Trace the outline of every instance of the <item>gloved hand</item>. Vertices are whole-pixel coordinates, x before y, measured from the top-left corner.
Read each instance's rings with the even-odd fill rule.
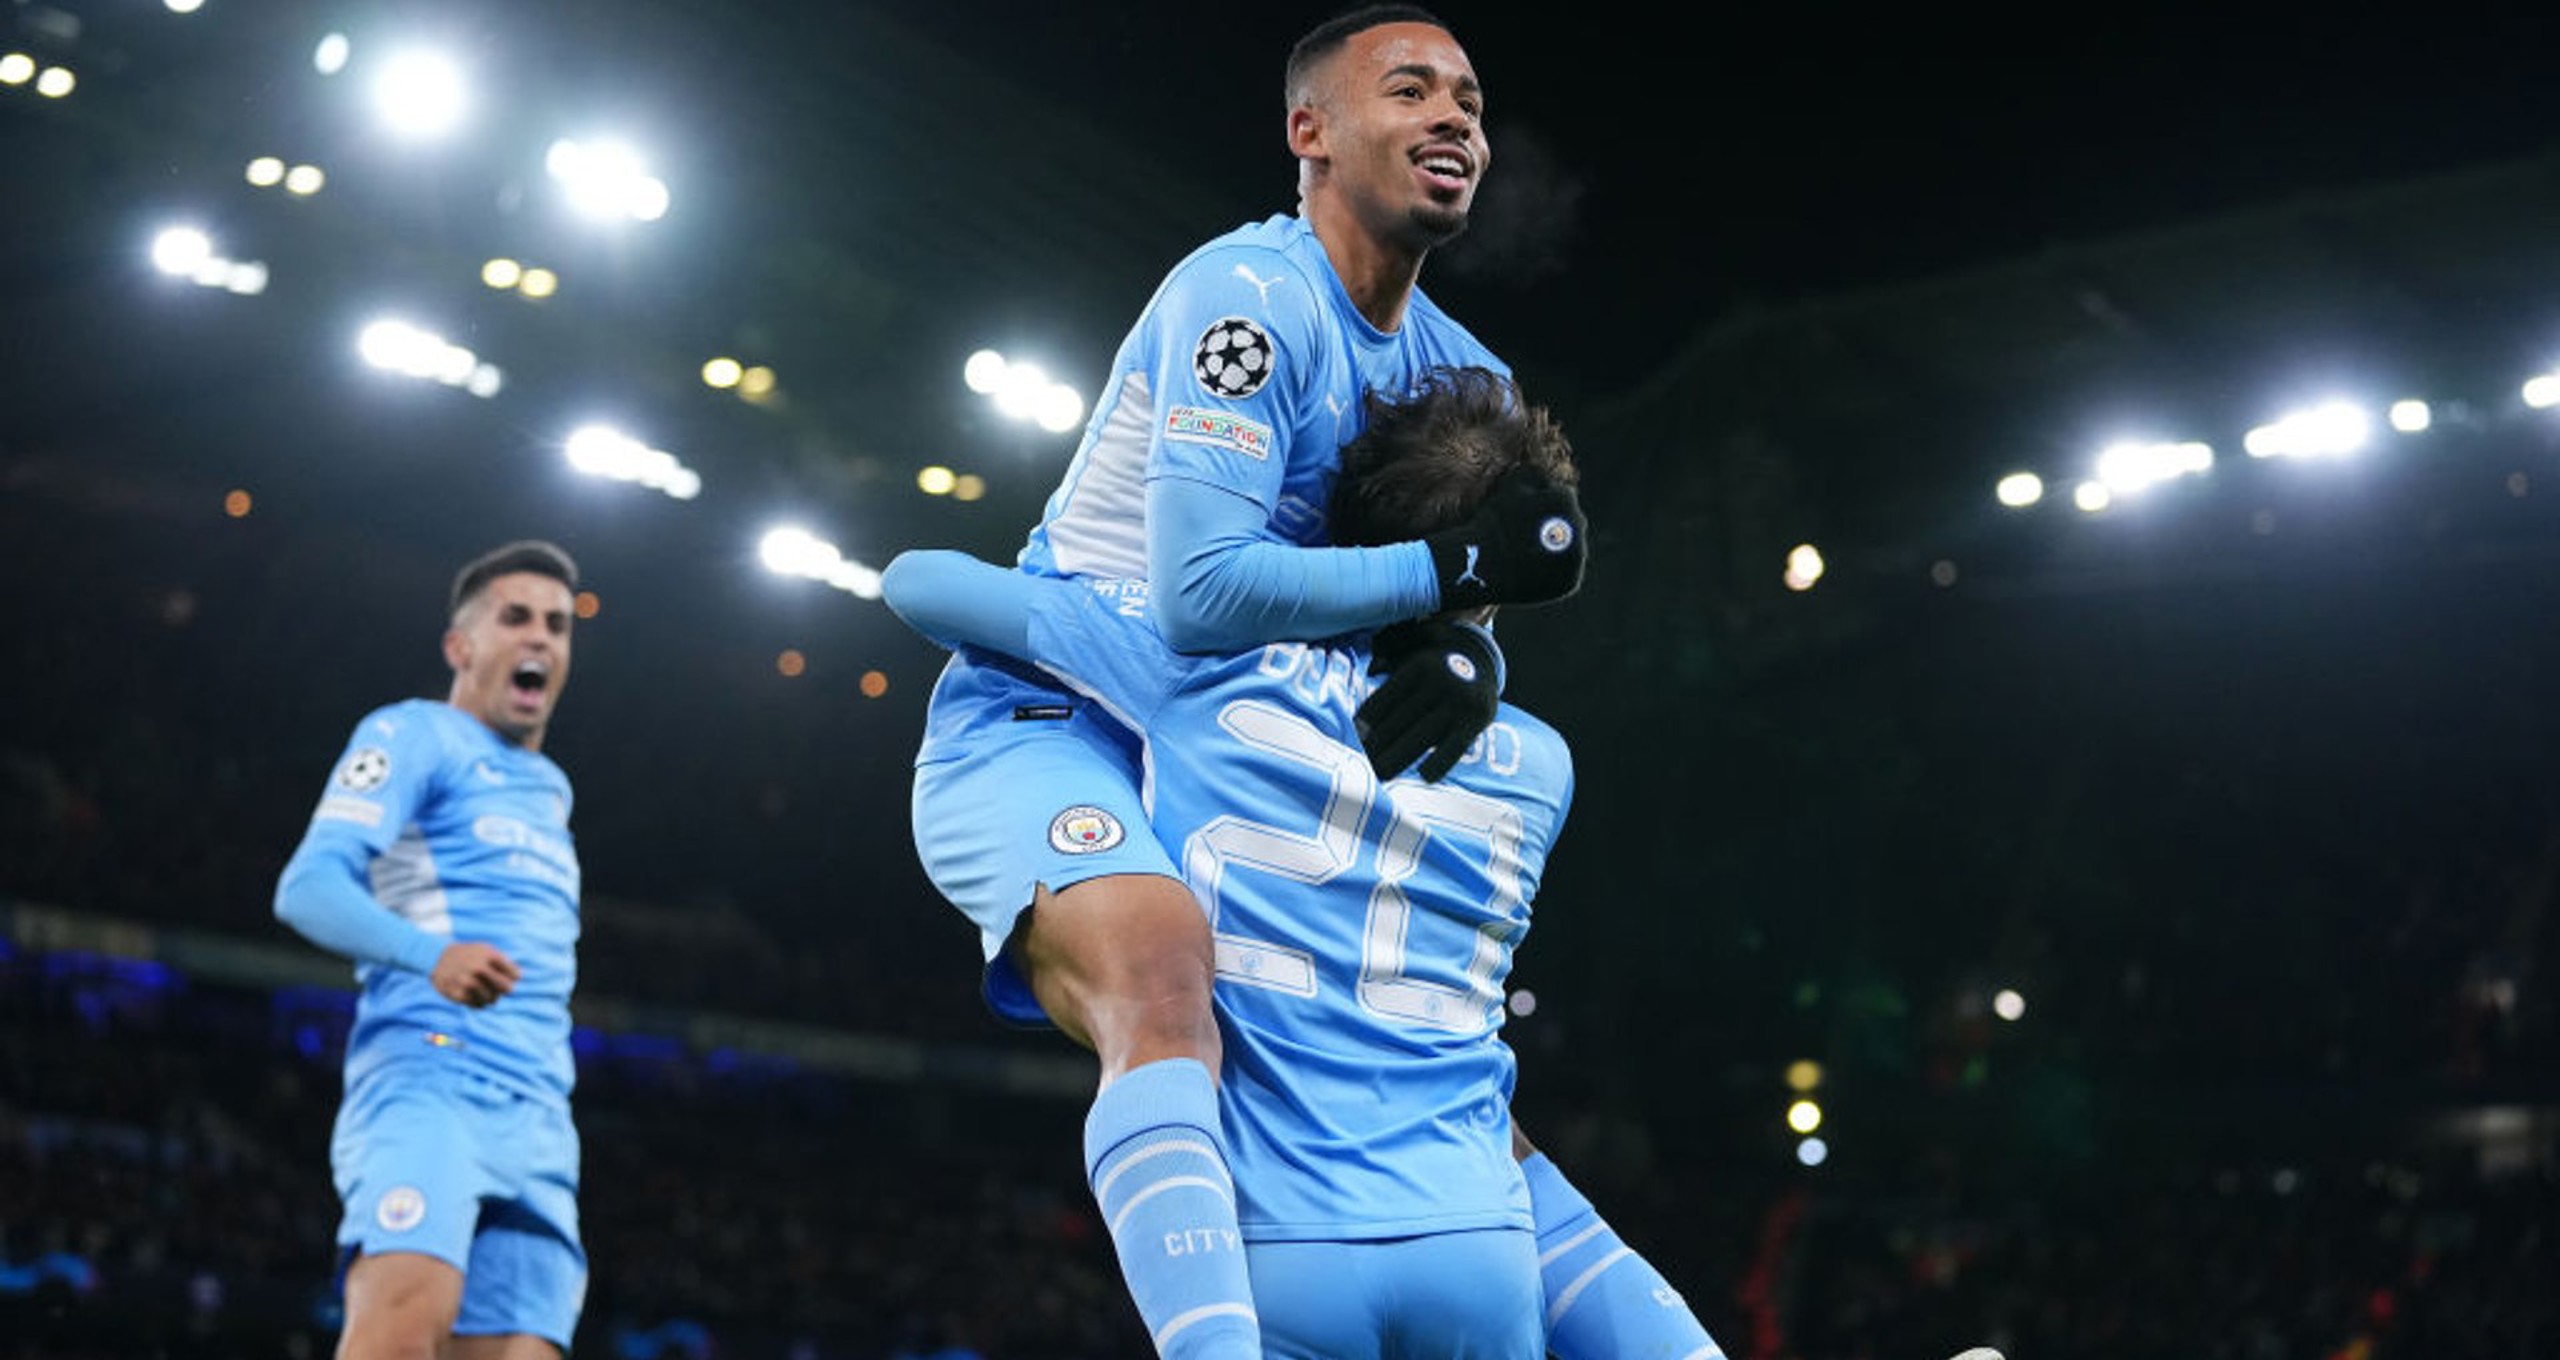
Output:
[[[1493,486],[1470,521],[1425,537],[1440,586],[1442,610],[1469,609],[1491,604],[1531,604],[1561,599],[1577,590],[1587,555],[1587,526],[1574,490],[1550,483],[1543,475],[1527,467],[1516,467]]]
[[[1375,634],[1370,674],[1386,676],[1355,711],[1355,725],[1374,771],[1381,779],[1393,778],[1421,758],[1420,776],[1435,783],[1448,773],[1497,714],[1503,678],[1502,657],[1488,629],[1444,617],[1397,624]]]

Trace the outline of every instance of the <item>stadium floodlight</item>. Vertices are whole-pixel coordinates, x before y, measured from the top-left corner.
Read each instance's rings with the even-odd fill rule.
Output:
[[[778,574],[815,580],[867,600],[880,597],[880,575],[877,570],[844,557],[834,545],[795,525],[785,525],[769,530],[759,542],[759,558],[768,569]]]
[[[58,99],[66,97],[74,91],[77,82],[75,74],[68,67],[54,66],[45,68],[37,75],[34,88],[39,95],[48,98]]]
[[[16,86],[24,84],[33,79],[37,72],[37,65],[32,57],[24,53],[11,51],[0,55],[0,85]]]
[[[1822,555],[1813,544],[1800,544],[1790,551],[1782,580],[1788,589],[1799,592],[1808,591],[1821,579],[1827,569]]]
[[[1828,1148],[1826,1141],[1819,1137],[1806,1137],[1798,1143],[1796,1151],[1797,1160],[1806,1167],[1816,1167],[1821,1165],[1827,1160]]]
[[[918,489],[925,494],[936,496],[949,495],[956,487],[958,478],[956,473],[948,467],[939,465],[929,465],[919,470],[916,478]]]
[[[737,359],[725,356],[719,356],[706,361],[701,368],[701,379],[706,385],[715,389],[728,389],[737,386],[743,377],[744,369]]]
[[[952,489],[951,494],[954,499],[965,502],[975,502],[984,496],[986,488],[983,478],[973,473],[959,474]]]
[[[2432,412],[2428,402],[2416,399],[2404,399],[2393,403],[2388,409],[2388,420],[2394,429],[2403,433],[2419,433],[2431,428]]]
[[[1015,419],[1030,419],[1036,412],[1043,394],[1051,384],[1044,370],[1036,363],[1008,361],[1002,380],[992,396],[995,405],[999,412]]]
[[[2079,483],[2075,488],[2073,497],[2075,506],[2085,513],[2097,513],[2108,508],[2113,503],[2113,494],[2102,481],[2088,480]]]
[[[154,238],[150,253],[153,266],[164,274],[183,277],[190,276],[214,255],[213,243],[204,232],[191,226],[174,226],[162,230]]]
[[[285,178],[286,168],[281,159],[271,156],[260,156],[248,162],[244,172],[247,183],[255,187],[274,187]]]
[[[482,363],[476,365],[464,384],[466,390],[475,396],[485,399],[495,397],[502,388],[504,380],[502,371],[494,365]]]
[[[2248,455],[2259,458],[2289,457],[2302,458],[2343,456],[2363,449],[2370,441],[2372,420],[2368,412],[2356,403],[2338,400],[2291,412],[2268,424],[2250,429],[2243,440]]]
[[[225,276],[220,285],[230,292],[241,295],[256,295],[264,292],[269,279],[269,270],[263,262],[249,261],[245,262],[228,262]]]
[[[332,32],[323,36],[315,47],[312,60],[315,70],[323,76],[333,76],[345,68],[351,54],[351,44],[343,33]]]
[[[448,342],[438,334],[402,320],[386,318],[370,322],[358,333],[358,352],[368,365],[389,372],[473,391],[477,395],[494,395],[495,385],[479,376],[485,365],[471,350]],[[475,380],[490,389],[483,393],[474,386]]]
[[[288,193],[300,197],[306,197],[316,194],[326,185],[326,174],[319,166],[308,164],[298,164],[288,169],[283,178],[283,186]]]
[[[2521,394],[2526,405],[2535,409],[2547,409],[2555,405],[2560,405],[2560,373],[2545,373],[2529,379],[2522,385]]]
[[[524,271],[520,263],[512,259],[504,257],[494,257],[483,263],[480,276],[485,286],[498,290],[514,289],[522,279]]]
[[[2130,495],[2181,476],[2199,475],[2210,470],[2214,454],[2209,446],[2198,442],[2156,443],[2129,441],[2111,445],[2098,454],[2095,464],[2096,479],[2115,496]]]
[[[396,53],[385,61],[374,79],[373,94],[377,112],[399,136],[427,140],[448,133],[461,122],[468,106],[468,93],[460,68],[443,54],[423,48]]]
[[[964,364],[964,381],[971,390],[983,395],[992,395],[1001,388],[1008,363],[1001,354],[991,349],[982,349],[971,354]]]
[[[545,171],[561,185],[573,210],[592,218],[652,221],[664,216],[670,204],[667,184],[648,172],[639,154],[627,144],[612,141],[590,142],[562,139],[553,142],[545,155]]]
[[[2043,480],[2035,473],[2022,471],[2006,475],[1995,485],[1995,494],[2000,504],[2012,508],[2023,508],[2034,505],[2042,499],[2045,489]]]
[[[691,500],[700,493],[700,477],[667,452],[655,449],[620,431],[604,425],[585,425],[569,434],[563,449],[573,469],[609,479],[635,483],[681,500]]]
[[[558,276],[550,269],[538,266],[524,268],[517,286],[518,291],[527,298],[539,299],[549,297],[556,293],[559,286]]]
[[[1817,1102],[1808,1098],[1795,1100],[1788,1108],[1786,1117],[1789,1127],[1799,1134],[1810,1134],[1817,1130],[1823,1122],[1823,1111]]]
[[[164,5],[170,12],[183,15],[197,12],[202,6],[205,0],[163,0]]]
[[[1053,383],[1043,389],[1034,401],[1033,420],[1043,429],[1052,433],[1064,433],[1074,430],[1084,418],[1084,404],[1080,394],[1064,383]]]
[[[2013,1022],[2019,1020],[2025,1012],[2026,1004],[2022,994],[2013,989],[2002,988],[1995,995],[1992,1002],[1993,1010],[2001,1020]]]

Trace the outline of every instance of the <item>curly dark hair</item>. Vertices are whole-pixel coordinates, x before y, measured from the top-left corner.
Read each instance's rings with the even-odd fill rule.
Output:
[[[1373,392],[1364,399],[1365,429],[1340,451],[1341,471],[1330,504],[1331,541],[1340,546],[1371,546],[1411,540],[1463,522],[1502,475],[1519,466],[1530,466],[1561,487],[1579,485],[1571,447],[1560,425],[1544,407],[1527,405],[1510,377],[1482,367],[1438,367],[1427,372],[1411,395],[1393,401]]]

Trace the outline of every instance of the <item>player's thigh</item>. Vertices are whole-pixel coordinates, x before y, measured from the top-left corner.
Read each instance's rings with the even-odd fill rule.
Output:
[[[485,1206],[471,1252],[455,1335],[498,1339],[534,1338],[566,1352],[574,1336],[586,1293],[589,1266],[581,1243],[577,1196],[580,1148],[567,1106],[490,1089],[478,1092],[492,1136],[488,1159],[501,1189]]]
[[[1032,1022],[1046,1019],[1005,949],[1044,885],[1052,894],[1095,880],[1127,875],[1179,878],[1147,821],[1131,753],[1080,721],[1025,723],[983,734],[951,757],[918,765],[912,792],[913,829],[919,859],[937,890],[977,927],[988,974],[988,1003],[1009,1019]]]
[[[1445,1233],[1386,1241],[1253,1244],[1247,1251],[1253,1292],[1268,1355],[1293,1360],[1343,1360],[1347,1357],[1377,1357],[1381,1360],[1540,1360],[1545,1355],[1534,1237],[1524,1229]]]
[[[463,1296],[464,1272],[446,1261],[414,1251],[392,1251],[355,1257],[348,1265],[342,1286],[345,1317],[339,1354],[353,1360],[379,1355],[413,1355],[433,1352],[451,1332]]]
[[[342,1253],[357,1260],[399,1253],[429,1257],[458,1273],[468,1270],[470,1245],[478,1226],[481,1196],[491,1187],[479,1154],[483,1130],[475,1127],[468,1103],[441,1077],[385,1069],[364,1080],[342,1104],[332,1138],[332,1171],[344,1208],[337,1238]]]

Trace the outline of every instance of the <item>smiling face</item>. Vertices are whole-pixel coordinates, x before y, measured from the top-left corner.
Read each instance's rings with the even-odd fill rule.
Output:
[[[1289,123],[1292,147],[1311,168],[1309,192],[1335,195],[1371,238],[1417,255],[1461,233],[1491,153],[1483,128],[1484,94],[1465,53],[1450,32],[1431,24],[1398,21],[1356,32],[1312,74]]]
[[[536,751],[567,679],[571,656],[572,595],[566,585],[551,576],[525,570],[496,576],[462,604],[444,638],[444,654],[455,675],[448,702],[482,720],[509,742]]]

